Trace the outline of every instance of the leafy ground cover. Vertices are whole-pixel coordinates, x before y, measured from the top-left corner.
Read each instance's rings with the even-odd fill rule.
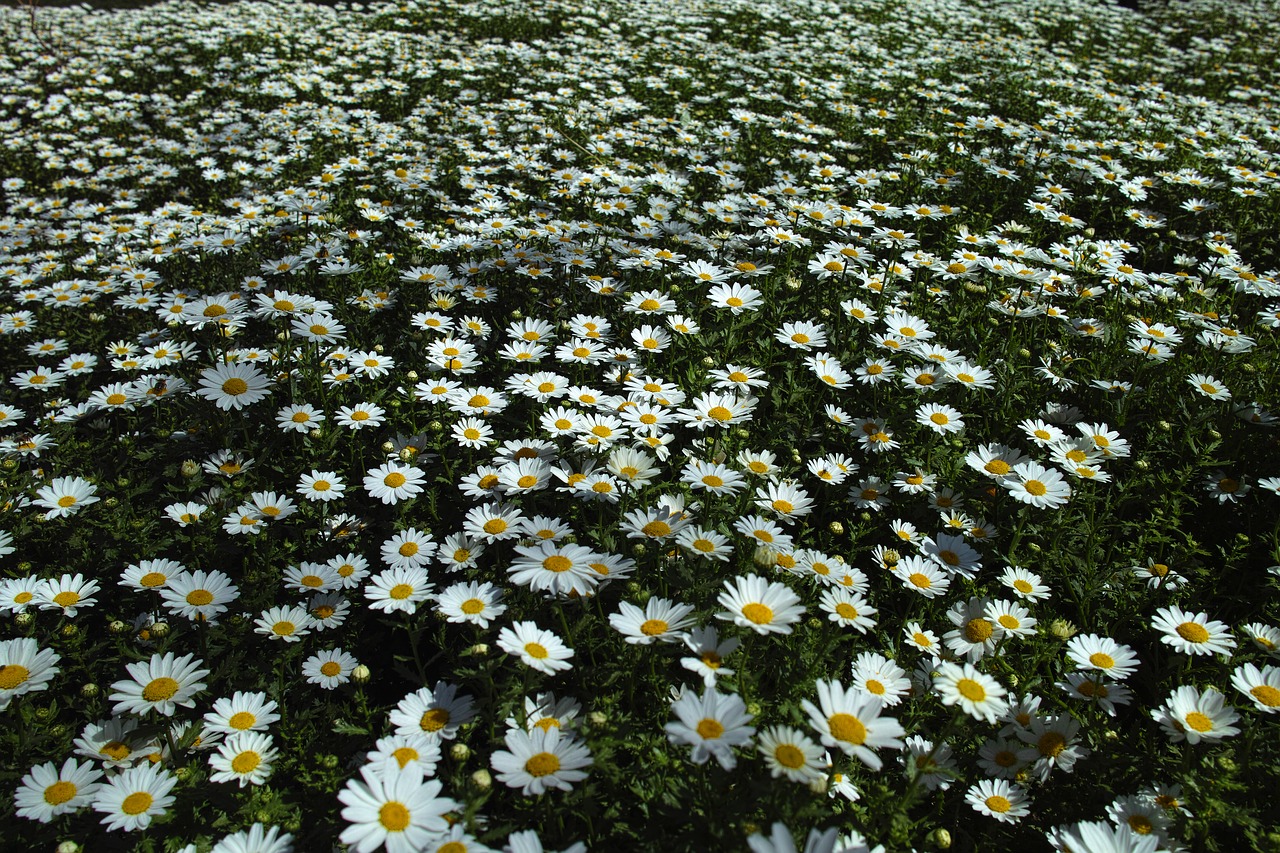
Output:
[[[1277,849],[1280,520],[1277,56],[1275,4],[1201,1],[1132,11],[1094,2],[580,3],[539,1],[317,7],[291,3],[163,4],[133,11],[3,10],[0,265],[0,506],[0,739],[5,845],[154,851],[535,850]]]

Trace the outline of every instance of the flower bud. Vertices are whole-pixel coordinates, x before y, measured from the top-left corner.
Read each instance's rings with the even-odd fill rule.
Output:
[[[601,729],[608,723],[608,716],[604,713],[599,711],[595,711],[588,714],[587,721],[592,728]]]
[[[124,621],[120,620],[112,620],[108,626],[109,633],[116,635],[122,634],[128,627]]]
[[[34,620],[34,614],[27,612],[16,614],[14,622],[19,628],[26,628],[33,624]]]
[[[828,528],[829,532],[834,535],[839,536],[844,534],[845,529],[842,523],[838,521],[829,522]]]
[[[200,471],[200,464],[193,460],[184,460],[181,464],[181,476],[188,479],[195,477]]]
[[[937,828],[930,836],[930,842],[939,849],[944,850],[949,849],[952,845],[952,837],[948,830],[941,828]]]
[[[453,760],[458,761],[465,761],[470,756],[471,752],[468,746],[463,743],[459,742],[454,744],[450,749],[450,755]]]
[[[1059,618],[1052,621],[1049,626],[1049,630],[1052,635],[1058,639],[1063,640],[1067,640],[1074,636],[1077,632],[1077,628],[1070,622],[1064,619]]]
[[[151,625],[150,630],[153,636],[157,638],[163,638],[167,636],[171,630],[168,622],[158,621]]]
[[[359,664],[352,670],[351,677],[354,682],[358,684],[363,684],[368,682],[371,676],[371,671],[369,667],[363,664]]]
[[[488,770],[482,768],[471,774],[471,781],[476,788],[482,791],[487,791],[492,785],[492,777]]]

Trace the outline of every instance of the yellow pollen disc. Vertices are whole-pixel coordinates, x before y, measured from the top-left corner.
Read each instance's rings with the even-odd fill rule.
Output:
[[[381,806],[379,810],[379,823],[389,832],[404,832],[411,823],[409,810],[402,804],[396,801],[389,801]]]
[[[1007,813],[1012,807],[1012,803],[1006,798],[998,795],[994,795],[985,799],[985,804],[991,811],[999,813]]]
[[[744,305],[744,301],[740,297],[733,296],[726,299],[726,304],[732,307],[741,307]]]
[[[340,674],[341,670],[341,665],[334,661],[327,661],[319,667],[319,672],[326,677],[334,677]]]
[[[671,534],[672,530],[669,524],[664,521],[659,520],[655,520],[646,524],[640,529],[645,536],[658,538],[667,536]]]
[[[132,751],[129,746],[119,741],[112,741],[102,747],[99,752],[114,761],[121,761],[130,755]]]
[[[224,393],[234,396],[246,393],[248,389],[247,382],[239,377],[233,377],[225,380],[221,387]]]
[[[1197,644],[1203,644],[1209,640],[1209,633],[1204,626],[1194,622],[1185,622],[1176,627],[1176,632],[1186,641]]]
[[[1015,630],[1020,627],[1020,621],[1010,615],[1005,614],[1000,616],[997,620],[1002,627],[1008,630]]]
[[[1280,689],[1264,684],[1253,687],[1249,692],[1258,703],[1270,708],[1280,707]]]
[[[937,425],[946,425],[950,422],[950,418],[944,413],[936,412],[930,415],[930,421]]]
[[[466,428],[463,433],[464,437],[470,440],[476,440],[480,439],[481,435],[480,431],[474,427]]]
[[[241,711],[232,715],[228,720],[228,725],[232,728],[240,731],[244,731],[252,728],[256,722],[256,718],[254,714],[245,711]]]
[[[483,526],[483,531],[490,535],[497,535],[506,531],[508,526],[505,520],[499,518],[487,521]]]
[[[1034,496],[1039,497],[1047,494],[1047,487],[1041,482],[1037,480],[1028,480],[1024,485],[1025,490]]]
[[[76,497],[68,495],[59,498],[57,502],[60,507],[64,508],[68,508],[76,504]]]
[[[963,678],[958,681],[956,686],[959,693],[965,698],[972,702],[981,702],[985,700],[986,696],[985,688],[979,683],[971,679]]]
[[[993,459],[983,467],[989,473],[1000,476],[1007,475],[1012,470],[1010,465],[1002,459]]]
[[[1015,590],[1025,594],[1030,593],[1035,589],[1028,581],[1021,579],[1015,580],[1013,585]]]
[[[1098,652],[1090,655],[1089,661],[1092,665],[1101,669],[1109,669],[1115,666],[1115,662],[1114,658],[1104,653]]]
[[[704,718],[697,724],[696,729],[699,736],[706,740],[717,739],[723,735],[724,731],[724,726],[717,720],[710,718]]]
[[[26,682],[30,675],[30,671],[27,668],[17,664],[0,665],[0,690],[12,690]]]
[[[922,589],[928,589],[932,586],[930,579],[925,575],[921,573],[913,573],[907,579],[915,586]]]
[[[53,597],[52,601],[62,607],[68,607],[76,605],[79,601],[80,597],[78,593],[73,591],[68,590],[59,593]]]
[[[1211,719],[1202,713],[1193,711],[1186,716],[1186,724],[1198,732],[1204,732],[1212,730],[1213,726]]]
[[[431,708],[424,712],[420,719],[420,727],[422,731],[430,733],[437,732],[445,728],[449,723],[451,718],[449,710],[442,708]]]
[[[499,481],[498,475],[489,474],[482,477],[477,484],[479,488],[487,490],[493,488]]]
[[[874,679],[868,679],[865,683],[865,687],[866,691],[875,695],[886,695],[887,689],[882,682]]]
[[[771,506],[776,511],[783,514],[791,513],[794,509],[794,506],[788,501],[779,499],[772,502]]]
[[[129,815],[138,815],[144,813],[152,806],[154,799],[152,795],[145,791],[139,791],[129,794],[122,802],[120,808],[123,813]]]
[[[180,688],[179,682],[169,677],[162,677],[151,680],[142,691],[142,698],[149,702],[159,702],[169,700],[177,693]]]
[[[1218,486],[1221,492],[1228,493],[1233,493],[1239,490],[1240,485],[1238,481],[1229,477],[1219,479]]]
[[[126,402],[127,398],[125,395],[118,393],[113,393],[106,398],[107,404],[115,406],[122,405]]]
[[[1066,748],[1066,739],[1062,734],[1054,731],[1050,731],[1041,736],[1037,742],[1037,747],[1042,755],[1052,757],[1058,757]]]
[[[573,565],[572,561],[568,558],[561,555],[551,555],[544,559],[542,565],[545,570],[555,573],[562,573],[571,569]]]
[[[640,629],[643,634],[647,636],[657,636],[663,634],[668,630],[669,626],[667,622],[659,619],[649,619],[641,624]]]
[[[1139,814],[1135,814],[1128,817],[1126,822],[1135,833],[1141,835],[1148,835],[1153,831],[1154,827],[1150,819],[1143,815]]]
[[[46,788],[43,795],[45,802],[53,806],[60,805],[69,801],[76,796],[78,791],[77,787],[74,783],[60,779]]]
[[[297,630],[295,623],[285,620],[276,622],[272,626],[272,632],[279,636],[292,636]]]
[[[392,756],[397,762],[402,769],[411,761],[419,759],[419,754],[417,750],[411,747],[405,746],[397,749],[393,751]]]
[[[789,744],[779,744],[774,751],[774,757],[778,764],[788,769],[794,770],[805,766],[805,755],[800,749],[793,745]]]
[[[742,607],[742,615],[748,620],[757,625],[769,624],[774,619],[774,612],[768,606],[758,603],[750,603]]]
[[[554,383],[550,382],[544,382],[539,384],[537,389],[539,392],[544,394],[553,392],[556,387]]]
[[[393,586],[389,592],[390,599],[398,600],[402,600],[406,599],[413,594],[414,589],[411,585],[402,583]]]
[[[402,486],[407,482],[407,478],[402,473],[392,471],[385,476],[383,480],[384,485],[392,489],[398,488]]]
[[[843,619],[854,620],[858,618],[858,610],[847,602],[839,602],[835,608],[835,613]]]
[[[234,772],[240,774],[249,774],[261,764],[261,758],[259,754],[251,750],[237,754],[231,761],[231,767]]]
[[[836,713],[829,718],[828,722],[832,737],[840,741],[849,742],[856,746],[862,745],[865,741],[868,733],[864,724],[854,716],[846,713]]]
[[[991,638],[993,634],[993,626],[989,621],[983,618],[976,618],[967,622],[963,630],[964,638],[971,643],[981,643]]]
[[[455,841],[450,841],[436,848],[436,853],[467,853],[467,848],[463,843]]]
[[[707,414],[711,418],[719,422],[726,422],[732,419],[733,413],[727,408],[723,406],[715,406],[710,409]]]
[[[524,650],[531,657],[540,660],[548,658],[549,654],[548,650],[541,644],[534,642],[530,642],[525,645]]]

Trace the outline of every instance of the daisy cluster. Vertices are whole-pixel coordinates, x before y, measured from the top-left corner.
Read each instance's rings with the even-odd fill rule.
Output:
[[[1268,3],[1210,0],[1135,12],[1083,0],[976,7],[958,0],[649,4],[447,0],[330,8],[258,1],[204,9],[173,2],[128,12],[2,10],[0,385],[0,697],[17,834],[33,843],[133,832],[180,850],[534,851],[669,846],[794,850],[802,826],[813,852],[973,844],[1170,852],[1221,835],[1244,847],[1271,806],[1249,774],[1276,781],[1280,669],[1279,415],[1280,269],[1274,242],[1280,162],[1275,19]]]

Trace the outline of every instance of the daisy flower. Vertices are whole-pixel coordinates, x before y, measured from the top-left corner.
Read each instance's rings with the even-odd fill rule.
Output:
[[[519,657],[524,664],[539,671],[549,675],[561,670],[569,670],[572,666],[567,660],[574,655],[574,650],[569,648],[553,633],[540,628],[533,621],[522,621],[501,629],[498,640],[499,647],[510,654]]]
[[[851,666],[853,681],[852,689],[870,695],[879,697],[886,708],[898,705],[911,689],[911,683],[905,671],[891,660],[875,652],[861,652]]]
[[[1025,569],[1017,567],[1009,567],[1004,570],[1000,579],[1002,583],[1013,591],[1015,595],[1025,600],[1031,601],[1051,598],[1051,589],[1044,584],[1040,576]]]
[[[623,635],[628,644],[647,645],[656,642],[677,642],[683,639],[685,630],[692,622],[694,607],[654,596],[646,602],[643,609],[627,602],[619,602],[619,612],[610,615],[609,622],[614,629]]]
[[[384,563],[391,568],[401,568],[425,566],[439,546],[432,540],[432,534],[412,527],[395,534],[382,544],[380,553]]]
[[[260,401],[269,395],[270,380],[251,363],[221,364],[202,371],[196,394],[212,401],[225,412],[232,409],[239,410]]]
[[[208,762],[213,771],[209,781],[217,783],[237,781],[240,787],[264,784],[273,772],[272,762],[278,757],[278,751],[274,749],[272,737],[264,732],[242,731],[229,735],[219,747],[216,754],[210,755]]]
[[[47,518],[52,519],[71,515],[76,513],[83,507],[100,501],[96,494],[97,488],[88,481],[79,477],[59,477],[53,479],[51,483],[37,491],[33,504],[45,508]]]
[[[1160,724],[1173,743],[1187,742],[1194,745],[1202,741],[1216,741],[1240,732],[1234,724],[1239,721],[1239,715],[1229,706],[1225,706],[1225,695],[1210,686],[1202,692],[1191,686],[1181,686],[1172,691],[1164,704],[1151,712],[1153,719]]]
[[[503,591],[490,583],[465,582],[452,585],[436,595],[436,610],[451,623],[471,623],[486,629],[492,620],[506,611],[507,606],[501,603]]]
[[[1247,663],[1233,671],[1231,681],[1234,688],[1254,703],[1254,707],[1261,712],[1270,714],[1280,712],[1280,667],[1267,665],[1260,669],[1252,663]]]
[[[406,734],[394,734],[381,738],[375,745],[375,749],[367,754],[366,761],[375,767],[387,765],[394,771],[402,770],[410,763],[415,763],[421,768],[425,776],[433,776],[442,756],[439,739],[418,732]]]
[[[231,734],[247,731],[264,731],[272,724],[280,720],[280,716],[276,712],[278,707],[276,702],[267,698],[265,693],[236,691],[230,698],[223,697],[216,700],[211,711],[203,716],[207,732]]]
[[[277,413],[276,418],[277,424],[282,431],[301,433],[305,434],[327,419],[323,412],[308,404],[296,404],[281,408]]]
[[[783,584],[769,581],[754,574],[724,581],[725,590],[718,595],[717,602],[727,610],[716,613],[717,619],[730,620],[740,627],[752,629],[759,634],[777,633],[791,634],[791,625],[799,621],[804,613],[799,597]]]
[[[1232,397],[1230,390],[1213,376],[1201,374],[1193,374],[1187,377],[1187,383],[1201,395],[1214,400],[1228,400]]]
[[[737,765],[732,749],[749,743],[755,729],[747,724],[752,718],[740,697],[734,694],[722,695],[709,687],[701,697],[691,692],[685,692],[671,704],[671,710],[678,720],[664,725],[668,738],[673,744],[693,746],[691,760],[697,764],[705,764],[713,755],[724,770],[731,770]]]
[[[590,548],[577,544],[542,541],[536,547],[516,546],[515,551],[518,556],[508,568],[509,578],[513,583],[554,596],[571,594],[584,595],[589,593],[595,588],[596,578],[589,566],[596,555]]]
[[[121,575],[120,585],[139,591],[158,590],[166,586],[172,578],[185,574],[188,570],[184,565],[174,560],[163,558],[144,560],[129,565]]]
[[[937,665],[938,671],[933,680],[933,688],[941,697],[944,705],[959,705],[962,710],[977,719],[993,723],[1008,711],[1007,692],[995,679],[980,672],[970,663],[959,664],[943,661]]]
[[[211,853],[293,853],[293,836],[288,833],[282,833],[279,826],[266,827],[261,823],[255,823],[247,830],[243,830],[226,836],[212,847]]]
[[[784,531],[777,523],[757,515],[746,515],[734,522],[734,530],[759,544],[779,551],[791,550],[794,544],[792,536]]]
[[[60,769],[53,763],[49,762],[33,767],[22,779],[14,797],[15,812],[17,816],[46,823],[61,815],[74,812],[93,801],[100,788],[104,773],[91,762],[82,763],[73,758],[67,758]]]
[[[1015,823],[1030,813],[1029,797],[1023,788],[1004,779],[982,780],[970,787],[966,794],[966,800],[975,811],[1005,823]]]
[[[1222,622],[1210,620],[1205,612],[1189,613],[1175,606],[1158,609],[1151,626],[1162,633],[1160,640],[1181,653],[1198,655],[1227,654],[1236,646],[1236,641],[1231,637],[1228,627]]]
[[[317,684],[322,688],[330,690],[348,682],[352,672],[359,663],[357,659],[340,648],[319,652],[306,659],[302,665],[302,673],[307,679],[308,683]]]
[[[773,778],[786,777],[789,781],[810,785],[824,781],[824,768],[825,750],[801,731],[790,726],[776,725],[760,732],[757,745]]]
[[[855,690],[846,690],[840,682],[834,680],[817,681],[818,706],[806,699],[801,702],[802,709],[808,714],[812,727],[820,734],[823,745],[838,748],[847,755],[857,758],[873,770],[879,770],[883,763],[873,750],[882,748],[901,749],[903,745],[901,738],[905,731],[895,718],[879,716],[883,703],[878,696],[862,694]]]
[[[948,610],[948,618],[957,628],[946,633],[943,638],[944,645],[955,654],[966,656],[971,663],[975,663],[987,654],[994,653],[996,647],[1004,636],[1003,628],[985,615],[989,599],[973,598],[965,602],[958,602]]]
[[[1027,461],[1014,466],[1009,476],[999,482],[1017,501],[1041,508],[1053,509],[1066,505],[1071,495],[1071,488],[1064,480],[1062,475],[1035,462]]]
[[[453,740],[457,735],[460,727],[473,719],[476,714],[473,697],[465,694],[459,695],[457,686],[439,680],[433,688],[424,687],[404,697],[390,713],[388,719],[398,735],[421,734],[444,740]]]
[[[936,660],[941,656],[942,647],[938,637],[934,632],[926,629],[918,622],[907,623],[903,630],[909,644],[924,652]]]
[[[725,658],[737,649],[742,642],[736,638],[730,638],[721,642],[717,630],[713,625],[703,628],[696,628],[684,638],[685,644],[696,656],[681,658],[682,667],[689,670],[703,678],[705,688],[713,688],[719,676],[734,674],[734,670],[723,665]]]
[[[959,411],[945,405],[933,403],[927,403],[918,407],[916,413],[916,421],[932,431],[939,434],[957,433],[963,430],[965,426],[963,417]]]
[[[1124,680],[1137,669],[1140,660],[1131,648],[1106,637],[1094,634],[1072,636],[1067,645],[1067,654],[1078,670],[1096,670],[1118,680]]]
[[[893,572],[907,588],[927,598],[936,598],[947,593],[950,585],[950,579],[934,561],[918,556],[912,555],[901,558],[893,568]]]
[[[386,504],[392,505],[413,497],[423,491],[422,484],[425,480],[425,475],[415,467],[401,465],[395,462],[388,462],[369,471],[364,478],[363,484],[365,489],[371,496]]]
[[[553,788],[566,791],[573,789],[571,784],[587,778],[586,769],[593,764],[587,746],[576,741],[557,726],[544,728],[535,727],[532,731],[509,729],[504,738],[507,749],[494,752],[490,762],[500,781],[513,788],[520,788],[525,796],[538,796]]]
[[[79,607],[93,607],[98,602],[92,595],[100,589],[98,583],[93,580],[86,580],[82,574],[78,573],[73,576],[66,573],[57,578],[44,581],[34,598],[42,610],[61,610],[63,616],[70,618],[76,616]]]
[[[785,483],[769,483],[756,489],[754,502],[759,508],[777,513],[783,520],[790,520],[807,515],[812,511],[813,501],[803,489],[793,484]]]
[[[314,621],[305,607],[298,605],[272,607],[262,612],[260,617],[255,620],[255,633],[264,635],[271,639],[292,643],[300,642],[302,637],[310,633],[313,626]]]
[[[124,770],[107,781],[99,790],[93,805],[93,809],[104,814],[101,823],[110,831],[122,830],[131,831],[148,828],[153,818],[164,814],[176,799],[170,793],[177,783],[178,779],[159,763],[148,762]]]
[[[171,653],[156,653],[148,660],[125,665],[130,678],[113,682],[109,699],[114,702],[113,714],[130,713],[141,715],[153,710],[164,716],[172,716],[178,707],[195,707],[194,695],[204,690],[206,686],[200,679],[211,671],[198,668],[203,663],[190,654],[180,658]]]
[[[1019,757],[1026,762],[1032,762],[1041,782],[1047,781],[1053,769],[1060,768],[1069,774],[1077,761],[1088,756],[1091,751],[1075,743],[1080,729],[1079,723],[1069,715],[1042,717],[1037,715],[1031,718],[1029,727],[1016,733],[1018,738],[1030,747],[1020,752]]]
[[[407,567],[387,569],[373,576],[364,590],[365,596],[370,602],[370,608],[386,613],[401,611],[412,614],[416,611],[419,603],[429,598],[434,588],[429,582],[426,570],[420,566],[407,566]]]
[[[195,570],[190,573],[171,577],[167,586],[160,589],[160,594],[165,605],[173,614],[197,621],[205,621],[210,624],[215,623],[219,615],[227,611],[227,605],[239,597],[239,589],[231,583],[228,576],[218,571]]]
[[[1255,647],[1274,657],[1280,657],[1280,629],[1263,623],[1254,622],[1242,626],[1241,630]]]
[[[692,555],[727,563],[734,550],[728,537],[712,529],[695,525],[684,529],[676,537],[676,543]]]
[[[878,613],[877,609],[870,606],[861,595],[839,587],[830,587],[822,591],[820,606],[828,615],[829,620],[843,627],[853,628],[862,634],[866,634],[869,629],[874,628],[877,623],[872,617]]]
[[[1121,683],[1107,681],[1104,676],[1083,672],[1068,674],[1066,681],[1055,683],[1057,687],[1072,697],[1094,703],[1110,716],[1116,716],[1116,708],[1132,703],[1132,692]]]
[[[1074,851],[1106,851],[1123,851],[1127,853],[1155,853],[1161,842],[1159,835],[1139,835],[1127,824],[1117,827],[1101,822],[1081,822],[1070,826],[1058,827],[1045,833],[1046,837],[1053,849],[1067,853]]]
[[[341,834],[339,840],[359,853],[369,853],[382,847],[389,853],[417,853],[450,827],[443,816],[460,806],[454,800],[438,796],[443,786],[441,782],[434,780],[426,781],[421,768],[411,761],[403,770],[378,769],[368,765],[361,769],[361,780],[351,779],[337,797],[344,806],[340,816],[350,824]]]
[[[487,543],[519,538],[522,534],[521,522],[525,519],[520,509],[510,504],[488,503],[478,507],[473,508],[466,513],[463,533]]]

